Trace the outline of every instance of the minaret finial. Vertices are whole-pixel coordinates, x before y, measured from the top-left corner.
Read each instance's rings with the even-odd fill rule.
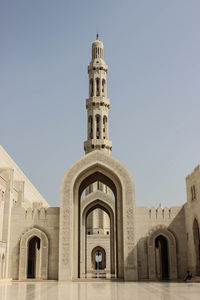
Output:
[[[99,37],[99,34],[97,33],[96,38],[98,41]]]

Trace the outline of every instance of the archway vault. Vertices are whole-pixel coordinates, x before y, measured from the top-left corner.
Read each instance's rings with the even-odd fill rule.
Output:
[[[61,186],[61,198],[60,221],[59,267],[59,280],[71,280],[73,277],[78,278],[79,260],[78,253],[80,245],[79,237],[80,225],[80,197],[83,190],[90,184],[98,179],[112,190],[115,196],[115,209],[117,234],[116,241],[120,258],[118,262],[119,267],[118,276],[127,280],[137,280],[137,257],[135,241],[134,220],[134,212],[135,208],[134,195],[134,183],[127,169],[117,160],[102,151],[97,150],[88,154],[74,163],[65,173]]]

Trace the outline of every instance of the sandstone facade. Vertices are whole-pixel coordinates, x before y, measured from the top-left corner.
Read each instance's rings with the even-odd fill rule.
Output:
[[[49,207],[49,205],[2,147],[0,147],[0,279],[8,278],[26,280],[30,278],[40,280],[52,279],[59,280],[71,280],[75,278],[95,277],[96,275],[117,277],[127,281],[148,279],[153,280],[167,279],[174,280],[184,277],[187,270],[191,270],[195,275],[200,275],[200,165],[186,177],[187,202],[179,207],[164,208],[160,206],[157,208],[137,207],[135,203],[134,183],[127,168],[111,156],[112,144],[108,137],[108,114],[110,106],[110,101],[107,97],[107,72],[108,68],[103,58],[103,43],[97,38],[92,45],[92,59],[88,68],[89,82],[89,97],[86,101],[86,105],[88,121],[88,137],[84,144],[85,156],[79,159],[68,168],[63,178],[61,186],[60,207]]]

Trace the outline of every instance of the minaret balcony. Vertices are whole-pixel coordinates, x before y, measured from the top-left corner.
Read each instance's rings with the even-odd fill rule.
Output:
[[[91,97],[87,99],[86,100],[86,107],[87,109],[93,106],[105,106],[109,108],[110,106],[110,99],[103,96],[100,96],[96,97]]]
[[[88,153],[95,150],[102,150],[111,151],[112,149],[112,142],[106,139],[91,139],[84,142],[84,151],[85,149],[86,153]]]

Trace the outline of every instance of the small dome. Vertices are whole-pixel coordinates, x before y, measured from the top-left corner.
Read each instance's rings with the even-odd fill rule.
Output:
[[[97,32],[96,40],[92,43],[92,47],[98,47],[103,48],[103,42],[99,40],[99,36]]]
[[[103,42],[99,40],[95,40],[92,44],[93,47],[98,47],[103,48]]]
[[[98,33],[96,39],[92,44],[92,60],[97,59],[103,59],[103,47],[104,49],[102,41],[99,40]]]

